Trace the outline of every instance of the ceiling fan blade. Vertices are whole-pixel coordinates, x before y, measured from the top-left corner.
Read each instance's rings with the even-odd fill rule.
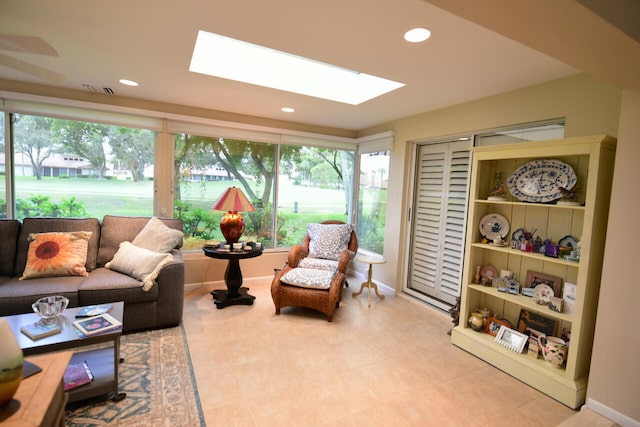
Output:
[[[66,76],[39,66],[5,55],[0,53],[0,66],[9,67],[21,72],[47,81],[51,83],[60,83],[66,81]]]
[[[0,34],[0,49],[10,51],[36,54],[52,56],[59,56],[59,55],[56,49],[48,43],[39,37],[33,36],[26,36],[6,34]]]

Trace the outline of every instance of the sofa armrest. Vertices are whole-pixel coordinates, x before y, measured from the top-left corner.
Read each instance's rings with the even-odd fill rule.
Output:
[[[180,323],[183,313],[185,283],[185,274],[184,261],[182,253],[179,249],[174,249],[171,253],[173,256],[173,261],[161,270],[156,280],[158,288],[158,300],[157,325],[176,325]]]

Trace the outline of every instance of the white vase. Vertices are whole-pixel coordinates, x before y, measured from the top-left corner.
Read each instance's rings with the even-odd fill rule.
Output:
[[[23,370],[23,353],[6,319],[0,318],[0,347],[0,408],[10,402],[18,388],[22,380]]]

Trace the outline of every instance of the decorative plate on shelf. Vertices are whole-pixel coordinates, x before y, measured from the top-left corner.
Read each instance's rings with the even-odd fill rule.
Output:
[[[525,164],[520,167],[511,175],[507,181],[507,185],[513,196],[523,201],[535,203],[546,203],[554,201],[562,197],[561,188],[569,190],[575,186],[577,179],[575,172],[571,166],[558,160],[548,159],[542,160],[535,160]]]
[[[498,277],[498,272],[497,270],[494,266],[490,265],[486,265],[481,268],[480,273],[480,274],[482,278],[486,278],[493,279]]]
[[[567,247],[571,248],[572,250],[576,250],[578,246],[578,240],[572,236],[568,235],[560,239],[559,242],[558,242],[560,246]]]
[[[484,216],[481,220],[479,224],[479,229],[481,234],[485,237],[490,240],[495,240],[504,238],[507,234],[509,230],[509,224],[507,220],[504,216],[497,214],[489,214]]]

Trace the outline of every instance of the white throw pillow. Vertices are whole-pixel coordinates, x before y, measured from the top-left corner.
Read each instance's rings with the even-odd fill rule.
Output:
[[[339,259],[343,251],[347,249],[350,240],[352,229],[352,225],[348,224],[327,224],[309,223],[307,232],[310,238],[309,253],[309,257],[316,258],[335,260]]]
[[[154,252],[169,252],[179,244],[183,238],[183,231],[173,229],[165,225],[161,220],[153,216],[131,243],[138,247],[147,249]]]
[[[142,282],[143,290],[147,291],[152,288],[155,280],[163,267],[172,262],[173,258],[172,254],[154,252],[147,249],[138,247],[127,241],[123,241],[120,245],[118,250],[111,261],[105,264],[106,268],[126,274]]]

